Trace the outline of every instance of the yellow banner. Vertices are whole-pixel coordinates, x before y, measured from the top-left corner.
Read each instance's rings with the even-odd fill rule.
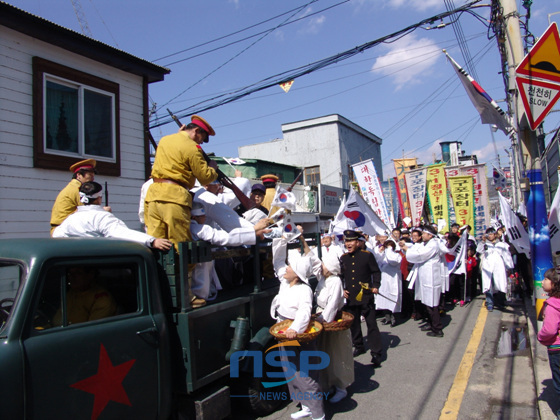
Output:
[[[402,217],[412,217],[410,208],[410,204],[408,199],[407,188],[404,174],[408,171],[417,167],[417,158],[404,158],[402,159],[393,159],[396,175],[398,185],[399,203]]]
[[[469,225],[474,228],[475,225],[474,220],[474,209],[475,205],[474,200],[474,185],[472,176],[456,176],[448,178],[449,187],[455,211],[456,222],[462,226],[465,225]]]
[[[447,197],[447,191],[445,171],[444,169],[445,163],[433,165],[427,167],[427,172],[426,183],[431,212],[435,223],[439,224],[438,220],[442,219],[446,221],[446,226],[441,229],[446,231],[449,230],[449,213]]]

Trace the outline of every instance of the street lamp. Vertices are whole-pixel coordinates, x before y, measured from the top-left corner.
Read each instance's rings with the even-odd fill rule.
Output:
[[[548,21],[550,27],[551,21],[550,19],[552,15],[560,14],[560,10],[559,12],[555,12],[551,13],[548,14]]]

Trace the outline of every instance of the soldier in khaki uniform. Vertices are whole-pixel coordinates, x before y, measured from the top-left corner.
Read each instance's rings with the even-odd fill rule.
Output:
[[[191,117],[191,123],[182,127],[178,133],[163,137],[159,142],[151,175],[153,183],[148,190],[145,201],[145,219],[148,235],[168,239],[178,247],[178,243],[192,240],[190,229],[192,198],[189,190],[193,188],[196,180],[202,185],[206,185],[217,179],[216,163],[212,161],[209,165],[204,158],[200,144],[208,141],[208,135],[215,135],[215,131],[206,120],[196,115]]]
[[[58,195],[52,209],[50,224],[51,228],[50,232],[51,236],[55,228],[61,224],[69,215],[75,212],[78,206],[82,205],[79,198],[79,190],[82,184],[86,182],[94,181],[96,162],[93,158],[74,163],[69,169],[73,174],[73,178],[70,182]],[[106,210],[111,210],[106,208]]]
[[[261,176],[261,180],[264,185],[266,189],[265,196],[263,202],[260,204],[269,210],[271,212],[268,214],[272,214],[271,204],[273,200],[276,193],[276,185],[278,181],[278,177],[272,174],[269,174]]]

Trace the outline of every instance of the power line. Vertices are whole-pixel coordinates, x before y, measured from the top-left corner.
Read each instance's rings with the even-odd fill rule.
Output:
[[[187,61],[228,47],[256,37],[260,35],[265,34],[271,30],[269,29],[257,33],[223,45],[188,57],[171,62],[164,65],[164,67],[169,67],[179,63]],[[277,26],[275,29],[278,29],[282,27],[296,23],[302,20],[307,19],[313,16],[338,6],[348,2],[351,0],[345,0],[336,4],[325,8],[313,13],[304,16],[300,18],[285,22]],[[198,46],[181,51],[185,52],[198,47]],[[228,35],[222,37],[223,38],[230,36]],[[180,53],[176,53],[171,55],[172,56]],[[208,43],[204,43],[200,46],[207,44]],[[246,29],[239,31],[238,32],[244,31]]]
[[[465,65],[470,73],[477,80],[479,80],[476,70],[471,58],[469,49],[465,39],[464,33],[462,27],[461,22],[457,19],[452,23],[452,27],[459,45],[462,55],[465,61]],[[455,8],[453,0],[444,0],[447,9],[451,10]]]
[[[450,12],[445,12],[423,20],[391,34],[385,36],[358,46],[351,49],[319,61],[314,62],[304,66],[268,77],[258,82],[237,90],[233,95],[229,94],[221,95],[198,103],[177,112],[177,117],[182,118],[197,113],[203,112],[240,99],[251,94],[271,87],[283,82],[289,81],[308,74],[352,57],[382,43],[390,42],[412,32],[423,25],[427,24],[431,24],[436,21],[441,20],[453,14],[461,14],[467,11],[481,0],[474,0]],[[172,122],[172,118],[167,118],[157,124],[153,124],[149,127],[154,128]]]
[[[159,109],[161,109],[167,105],[175,99],[179,97],[198,84],[222,68],[256,44],[259,42],[279,27],[281,25],[277,25],[276,27],[269,30],[262,36],[247,47],[216,68],[205,76],[200,79],[193,84],[188,87],[180,93],[162,105]],[[318,0],[312,0],[300,8],[286,19],[285,22],[289,20],[299,12]]]

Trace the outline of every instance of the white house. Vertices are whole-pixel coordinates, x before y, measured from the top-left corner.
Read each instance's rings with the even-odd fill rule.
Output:
[[[346,189],[349,187],[349,181],[353,179],[351,165],[369,159],[373,160],[379,179],[383,179],[380,147],[382,142],[380,138],[345,118],[336,114],[282,125],[284,138],[262,143],[243,146],[238,148],[239,157],[265,160],[305,168],[304,185],[311,185],[323,184]]]
[[[131,228],[139,228],[137,215],[140,187],[150,173],[149,142],[144,129],[148,124],[148,84],[162,80],[169,70],[134,56],[14,7],[0,1],[0,238],[48,236],[50,228],[51,209],[58,192],[71,180],[70,165],[85,158],[94,158],[98,161],[96,181],[108,184],[110,204],[115,215],[125,221]]]

